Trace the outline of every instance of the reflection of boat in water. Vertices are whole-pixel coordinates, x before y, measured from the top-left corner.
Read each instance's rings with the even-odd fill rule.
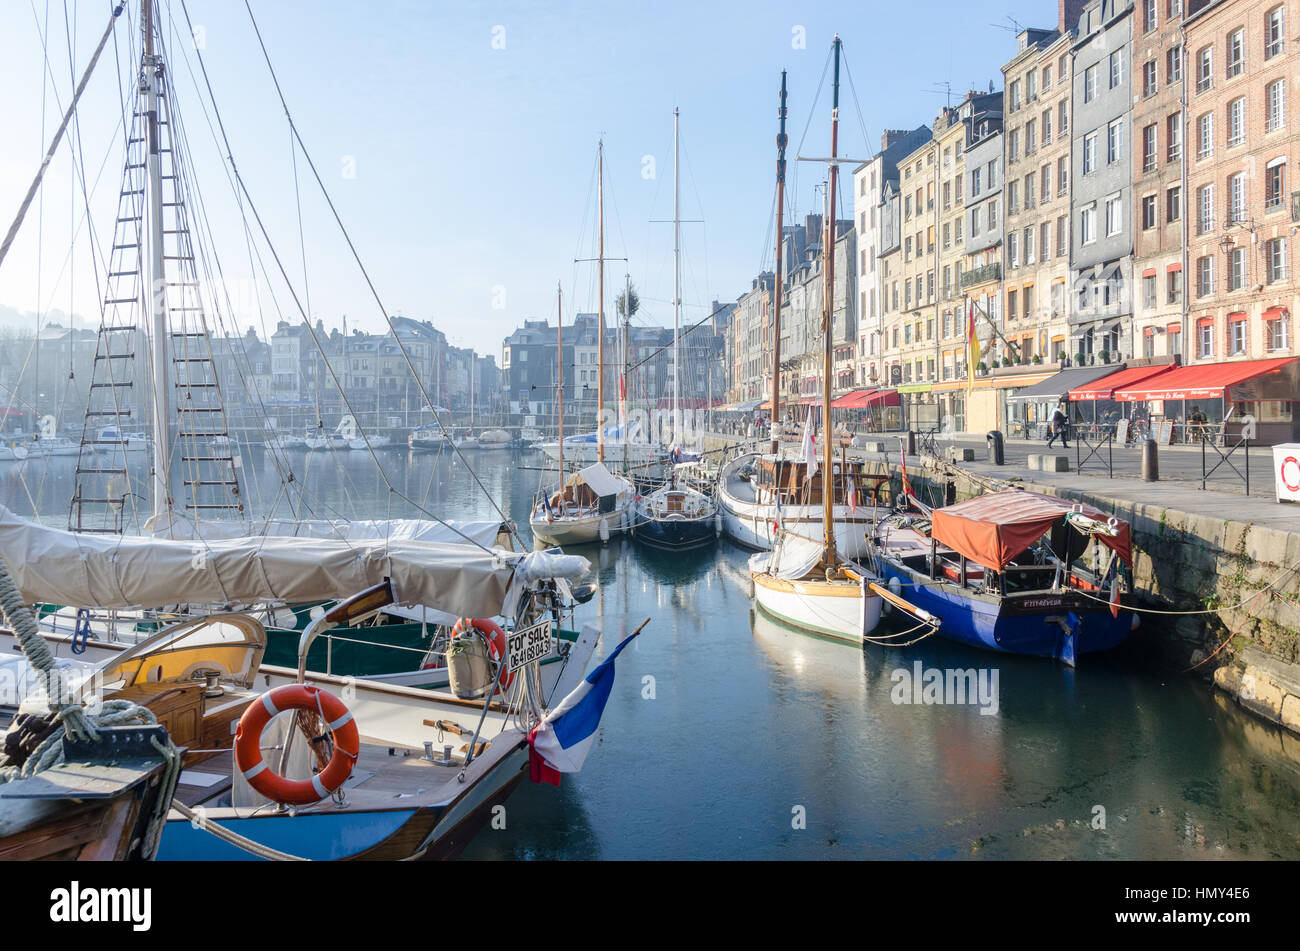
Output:
[[[1131,563],[1130,528],[1126,522],[1090,507],[1019,489],[1008,489],[928,512],[929,517],[893,516],[882,523],[877,534],[880,569],[890,588],[944,620],[940,635],[967,645],[998,651],[1056,658],[1073,666],[1078,655],[1119,646],[1136,625],[1137,615],[1120,610],[1119,565]]]

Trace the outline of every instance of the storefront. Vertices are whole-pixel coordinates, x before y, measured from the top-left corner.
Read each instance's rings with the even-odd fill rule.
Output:
[[[1046,439],[1048,426],[1057,406],[1068,397],[1072,390],[1090,384],[1123,368],[1122,366],[1080,367],[1061,370],[1044,380],[1007,393],[1005,400],[1004,432],[1007,438],[1032,439]],[[1072,410],[1070,416],[1072,423],[1085,421]]]
[[[897,431],[902,428],[901,410],[899,393],[892,389],[867,388],[846,393],[832,402],[832,416],[836,423],[844,423],[851,431],[860,433]]]
[[[1152,380],[1177,368],[1176,363],[1162,363],[1128,367],[1071,390],[1068,395],[1069,402],[1077,407],[1076,419],[1092,426],[1097,433],[1113,432],[1116,425],[1121,419],[1127,419],[1135,426],[1134,433],[1144,433],[1149,425],[1144,404],[1128,403],[1118,400],[1115,395],[1119,390]]]
[[[1295,403],[1300,397],[1300,358],[1286,358],[1196,365],[1180,367],[1114,391],[1115,400],[1133,405],[1133,415],[1145,411],[1150,421],[1151,431],[1160,443],[1194,441],[1201,433],[1234,437],[1240,433],[1243,420],[1252,416],[1256,425],[1256,441],[1265,445],[1300,439]],[[1190,418],[1199,413],[1205,417],[1205,425],[1194,423]]]

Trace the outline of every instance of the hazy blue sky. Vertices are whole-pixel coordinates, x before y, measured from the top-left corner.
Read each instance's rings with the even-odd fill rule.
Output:
[[[881,130],[929,123],[945,96],[930,90],[950,81],[956,98],[969,87],[987,89],[1016,47],[1008,16],[1025,25],[1053,27],[1057,6],[1044,0],[885,3],[389,2],[254,0],[253,9],[296,122],[390,312],[431,319],[454,343],[499,355],[501,339],[525,317],[553,317],[556,281],[563,281],[567,312],[595,309],[595,268],[573,260],[594,255],[594,165],[598,137],[606,142],[607,255],[631,259],[607,267],[608,306],[628,270],[643,295],[641,322],[672,323],[672,228],[649,220],[672,217],[672,109],[682,108],[682,217],[706,222],[683,225],[684,317],[707,315],[711,299],[734,300],[770,260],[777,91],[782,67],[789,69],[791,158],[808,126],[803,155],[824,155],[828,144],[829,89],[809,118],[833,33],[840,32],[858,100],[843,88],[841,153],[864,157],[877,149]],[[303,284],[288,129],[241,0],[187,0],[237,164],[297,285]],[[0,216],[6,229],[40,159],[42,96],[48,140],[71,93],[64,0],[1,0],[0,54],[7,93],[0,105]],[[83,207],[65,143],[48,177],[43,210],[34,207],[17,245],[0,271],[0,306],[31,312],[39,305],[98,318],[88,244],[69,240]],[[195,168],[226,276],[246,279],[250,269],[238,211],[190,73],[198,65],[178,37],[187,35],[180,0],[160,0],[164,19],[177,21],[170,55]],[[299,156],[311,311],[331,326],[347,313],[350,328],[381,329],[381,317]],[[130,31],[120,23],[116,54],[111,44],[82,102],[80,144],[99,241],[107,245],[121,172],[118,92]],[[109,0],[67,0],[78,76],[107,21]],[[794,211],[814,211],[823,167],[792,162]],[[240,292],[239,324],[274,327],[272,298]],[[41,33],[48,15],[52,85],[43,81]],[[276,287],[285,319],[300,320],[287,293]]]

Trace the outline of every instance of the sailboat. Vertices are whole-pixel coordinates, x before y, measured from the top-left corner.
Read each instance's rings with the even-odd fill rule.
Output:
[[[714,496],[698,490],[680,477],[675,466],[667,481],[647,495],[638,497],[635,505],[634,538],[651,547],[672,550],[696,549],[712,543],[718,534],[718,506]],[[674,109],[674,319],[673,364],[674,387],[672,400],[674,449],[680,450],[678,443],[683,432],[680,405],[681,385],[680,340],[681,279],[680,246],[679,109]]]
[[[759,609],[784,622],[809,631],[861,644],[879,623],[884,599],[873,572],[846,558],[838,548],[834,522],[833,487],[836,473],[829,425],[824,425],[823,454],[820,476],[812,446],[812,416],[807,421],[804,477],[820,495],[822,506],[822,537],[817,540],[778,530],[772,550],[754,555],[749,562],[755,601]],[[841,42],[837,34],[833,46],[834,59],[829,178],[823,240],[823,373],[822,420],[829,423],[831,399],[836,187],[838,175],[838,115]],[[784,109],[785,80],[782,76],[782,113]],[[774,365],[774,394],[777,370]]]
[[[805,452],[796,458],[782,451],[780,426],[773,424],[769,451],[742,452],[724,463],[718,473],[717,494],[724,532],[737,544],[761,551],[772,550],[779,534],[796,535],[814,543],[822,536],[824,489],[830,493],[836,550],[849,559],[865,558],[871,551],[871,529],[879,517],[892,511],[893,496],[888,472],[873,471],[867,463],[841,455],[835,479],[812,482],[807,475],[810,460]],[[784,201],[786,169],[786,76],[783,70],[779,102],[776,173],[776,234],[772,316],[771,395],[773,421],[781,419],[781,313],[784,284]]]
[[[624,530],[632,518],[635,489],[628,480],[612,473],[605,467],[607,430],[603,428],[605,363],[604,348],[604,198],[602,141],[598,147],[597,185],[598,207],[597,289],[598,297],[597,344],[597,405],[598,429],[594,436],[595,460],[566,479],[564,468],[564,456],[567,445],[563,432],[564,385],[562,331],[562,300],[557,287],[558,385],[556,399],[559,433],[554,448],[559,474],[559,491],[540,493],[529,519],[535,538],[547,543],[558,545],[605,541]],[[549,455],[552,447],[543,445]]]

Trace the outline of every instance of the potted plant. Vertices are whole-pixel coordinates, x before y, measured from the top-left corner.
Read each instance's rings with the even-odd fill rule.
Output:
[[[1100,350],[1099,356],[1100,362],[1104,364],[1109,362],[1110,353],[1107,349]]]
[[[1086,363],[1086,359],[1085,355],[1083,351],[1079,351],[1076,355],[1074,360],[1076,366],[1084,366]]]
[[[1041,354],[1035,354],[1033,358],[1033,363],[1036,365],[1040,365],[1044,362]],[[1063,353],[1062,356],[1063,359]]]
[[[1064,361],[1068,359],[1066,352],[1063,349],[1058,351],[1057,360],[1060,361]]]
[[[991,367],[995,369],[1001,367],[1001,361],[995,358],[991,362]]]
[[[977,369],[981,375],[986,375],[989,371],[989,367],[985,362],[981,361],[978,365]]]

